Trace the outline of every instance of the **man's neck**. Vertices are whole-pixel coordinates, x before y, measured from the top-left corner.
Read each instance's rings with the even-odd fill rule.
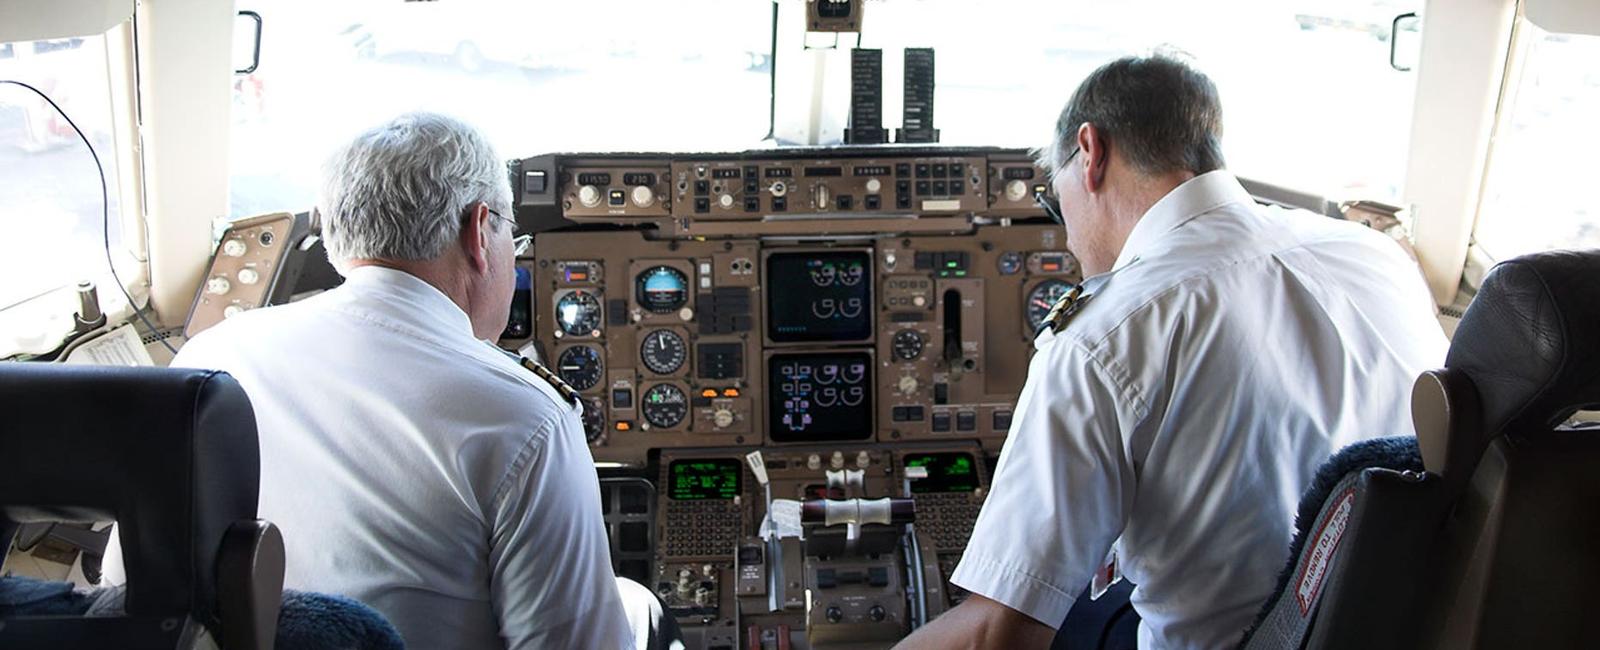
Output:
[[[1135,227],[1155,204],[1185,182],[1196,176],[1190,172],[1175,172],[1156,176],[1137,176],[1134,181],[1125,185],[1126,190],[1110,198],[1110,227],[1105,232],[1104,250],[1111,251],[1100,272],[1110,271],[1122,252]]]
[[[472,314],[469,296],[465,281],[442,259],[419,261],[403,261],[372,259],[348,260],[344,265],[349,269],[371,266],[391,269],[407,273],[434,287],[452,301],[466,314]]]

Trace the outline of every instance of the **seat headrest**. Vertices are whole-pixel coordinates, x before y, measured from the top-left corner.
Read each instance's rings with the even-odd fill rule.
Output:
[[[255,519],[259,485],[259,458],[254,415],[244,390],[227,373],[190,369],[136,368],[10,363],[0,365],[0,457],[11,460],[0,477],[0,544],[10,541],[5,531],[12,522],[118,520],[128,581],[127,612],[134,616],[209,615],[216,598],[216,558],[225,532],[234,521]]]
[[[1489,440],[1510,430],[1521,431],[1552,428],[1579,410],[1600,404],[1600,250],[1547,252],[1519,257],[1497,265],[1489,273],[1457,329],[1446,359],[1446,367],[1464,373],[1478,390],[1482,434]]]

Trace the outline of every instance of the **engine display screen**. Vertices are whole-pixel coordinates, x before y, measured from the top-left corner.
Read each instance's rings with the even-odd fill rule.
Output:
[[[742,473],[741,462],[735,459],[689,459],[672,461],[669,466],[669,496],[674,500],[731,500],[740,493]]]
[[[768,430],[772,440],[778,442],[806,442],[868,439],[873,433],[871,358],[867,352],[773,354],[768,364]]]
[[[872,331],[871,286],[871,254],[866,251],[832,251],[828,252],[778,253],[767,258],[766,281],[768,336],[773,342],[858,341],[869,339]]]
[[[973,456],[963,452],[939,452],[907,455],[904,460],[905,467],[925,467],[928,473],[927,478],[911,481],[912,493],[974,492],[980,484]]]

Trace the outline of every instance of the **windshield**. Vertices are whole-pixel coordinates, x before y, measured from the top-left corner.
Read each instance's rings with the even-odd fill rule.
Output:
[[[803,35],[805,1],[779,0],[776,124],[768,122],[773,3],[766,0],[597,0],[555,3],[494,0],[323,2],[311,0],[239,0],[239,8],[261,12],[266,22],[260,69],[235,81],[232,195],[234,216],[304,209],[313,202],[319,165],[333,146],[401,112],[421,109],[450,113],[483,129],[506,159],[557,151],[683,151],[738,150],[763,146],[770,126],[778,144],[832,144],[841,141],[849,104],[849,52],[857,36]],[[1340,198],[1397,199],[1403,183],[1414,76],[1388,68],[1389,21],[1417,0],[1243,0],[1223,4],[1173,0],[1135,0],[1092,4],[1042,0],[977,3],[958,0],[884,0],[867,3],[861,46],[883,49],[884,128],[900,127],[903,48],[932,47],[937,51],[935,124],[946,144],[1033,147],[1046,143],[1059,109],[1084,75],[1110,59],[1159,47],[1182,52],[1216,81],[1223,99],[1228,165],[1243,176]]]

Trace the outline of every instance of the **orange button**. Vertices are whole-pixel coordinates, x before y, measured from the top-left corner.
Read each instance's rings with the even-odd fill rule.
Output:
[[[728,388],[724,389],[722,395],[730,398],[734,397],[738,397],[740,394],[739,390],[735,388]]]
[[[617,421],[615,424],[615,429],[618,431],[627,431],[631,430],[632,426],[630,421]]]
[[[702,391],[702,397],[711,398],[715,398],[717,395],[717,391],[711,388],[707,388]]]

